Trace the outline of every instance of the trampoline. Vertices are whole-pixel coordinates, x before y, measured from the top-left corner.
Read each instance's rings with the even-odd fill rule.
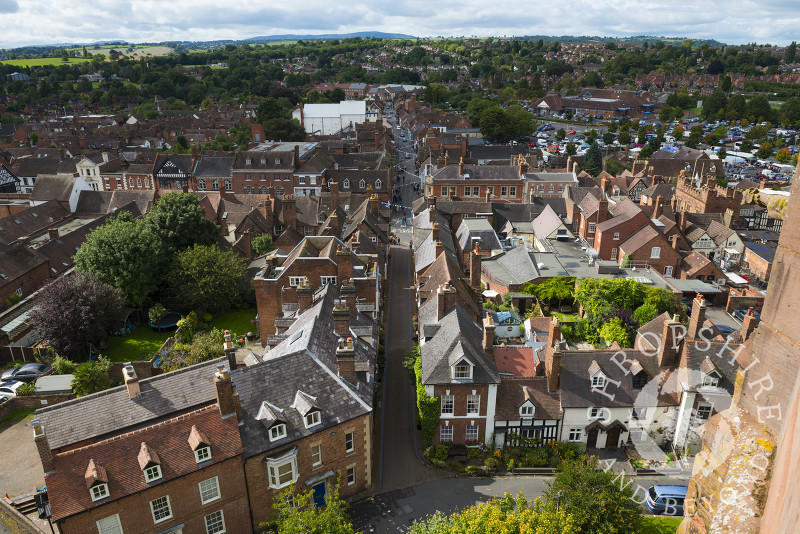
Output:
[[[148,324],[153,331],[164,332],[174,331],[177,327],[177,322],[183,317],[179,312],[167,312],[166,315],[155,323],[148,321]]]

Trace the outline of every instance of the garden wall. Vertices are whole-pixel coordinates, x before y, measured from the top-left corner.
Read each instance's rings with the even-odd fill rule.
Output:
[[[17,409],[36,409],[64,402],[73,398],[73,395],[65,394],[54,394],[52,395],[41,395],[21,396],[13,397],[0,405],[0,420],[13,411]]]
[[[741,296],[729,295],[726,307],[726,312],[730,313],[733,309],[740,308],[746,309],[752,306],[755,311],[761,312],[763,307],[765,298],[763,295],[755,296]]]
[[[160,370],[153,367],[153,360],[146,360],[142,361],[135,361],[131,362],[132,365],[136,374],[139,379],[149,378],[157,374],[160,374]],[[125,364],[124,362],[112,362],[111,367],[108,373],[112,383],[124,381],[123,378],[122,370]]]

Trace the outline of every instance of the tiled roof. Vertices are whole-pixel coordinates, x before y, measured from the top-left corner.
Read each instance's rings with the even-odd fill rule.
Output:
[[[39,175],[36,180],[30,196],[30,200],[35,201],[45,201],[56,200],[64,202],[68,201],[72,192],[76,179],[74,176],[45,175]]]
[[[525,401],[530,401],[535,405],[534,416],[535,420],[552,420],[561,419],[561,407],[558,393],[548,393],[547,377],[523,379],[509,379],[503,378],[498,387],[497,394],[497,405],[495,415],[495,420],[520,420],[519,408]]]
[[[126,386],[121,386],[38,410],[37,415],[47,436],[51,449],[58,449],[77,442],[110,434],[129,427],[145,424],[162,417],[210,403],[215,399],[214,374],[217,364],[227,362],[223,357],[153,377],[139,380],[141,396],[131,401]]]
[[[482,269],[486,270],[493,277],[506,285],[517,284],[522,284],[538,278],[540,274],[538,269],[525,246],[518,246],[514,248],[497,255],[482,260]]]
[[[0,219],[0,243],[9,244],[21,237],[36,234],[71,217],[69,209],[57,201],[53,200],[40,205],[32,207]]]
[[[48,487],[53,520],[59,520],[84,511],[113,502],[157,484],[163,484],[193,472],[242,454],[242,449],[236,417],[221,418],[216,404],[209,406],[117,436],[66,452],[54,454],[54,471],[45,475],[45,482]],[[144,443],[156,454],[161,468],[162,478],[157,482],[148,484],[145,480],[139,457]],[[211,448],[211,460],[198,465],[188,439],[194,426],[205,434]],[[92,502],[89,491],[85,489],[91,480],[107,482],[110,496],[98,502]],[[210,389],[213,397],[214,385],[208,385],[206,389]],[[90,463],[94,463],[95,469],[91,469]]]
[[[533,354],[533,348],[522,346],[506,347],[498,346],[493,348],[494,358],[497,368],[498,373],[508,373],[518,378],[527,378],[536,376]]]

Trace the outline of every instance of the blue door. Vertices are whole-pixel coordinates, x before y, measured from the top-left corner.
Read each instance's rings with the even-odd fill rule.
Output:
[[[316,507],[325,507],[325,501],[326,483],[323,481],[313,486],[313,501]]]

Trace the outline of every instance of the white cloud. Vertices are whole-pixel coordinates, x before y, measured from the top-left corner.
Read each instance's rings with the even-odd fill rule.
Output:
[[[300,0],[294,3],[274,3],[261,0],[240,0],[224,3],[213,0],[95,0],[88,10],[83,0],[0,0],[4,31],[0,39],[0,48],[34,44],[91,42],[101,40],[125,40],[133,42],[179,40],[243,39],[255,36],[289,33],[340,33],[371,30],[425,36],[597,35],[605,36],[656,35],[716,39],[727,43],[766,42],[785,44],[796,39],[796,29],[800,23],[800,3],[795,0],[730,0],[722,6],[717,0],[566,0],[559,2],[524,2],[508,0],[444,0],[433,2],[422,0],[398,0],[391,2],[356,0],[335,3],[321,0]]]

